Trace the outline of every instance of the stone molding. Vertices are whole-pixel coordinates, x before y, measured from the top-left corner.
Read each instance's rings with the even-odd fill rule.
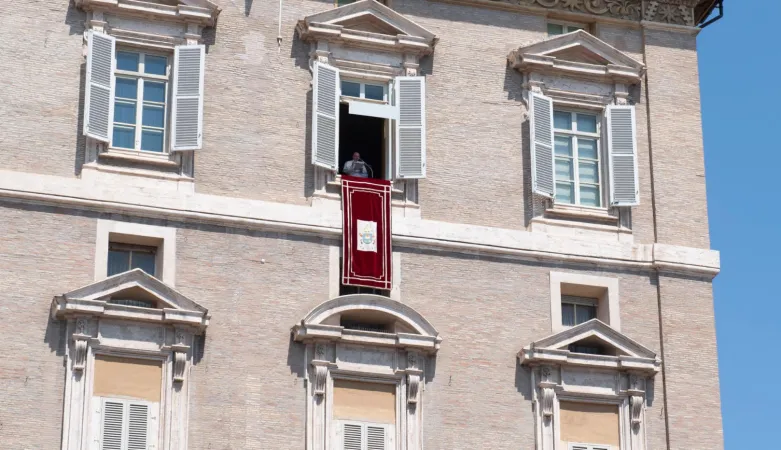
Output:
[[[177,5],[159,4],[134,0],[74,0],[76,6],[85,11],[97,12],[139,17],[165,21],[189,23],[205,26],[214,26],[221,9],[214,3],[208,0],[180,0]]]
[[[589,20],[631,22],[637,23],[650,22],[666,25],[678,25],[690,28],[695,27],[695,8],[702,1],[698,0],[433,0],[442,2],[465,4],[483,7],[516,10],[540,14],[548,14],[570,16],[577,18],[581,16]]]
[[[332,239],[341,239],[342,218],[340,210],[324,211],[310,207],[248,199],[215,196],[204,194],[166,191],[153,197],[144,189],[134,189],[124,184],[95,186],[78,179],[0,170],[0,197],[12,202],[40,204],[99,212],[123,213],[139,217],[173,220],[191,223],[225,225],[256,230],[279,231],[293,234],[314,235]],[[542,233],[483,226],[451,223],[393,216],[393,245],[470,254],[477,252],[515,260],[562,262],[595,265],[602,267],[648,271],[662,270],[680,275],[713,278],[720,272],[719,251],[662,244],[642,244],[622,242],[604,242],[597,246],[591,241]]]

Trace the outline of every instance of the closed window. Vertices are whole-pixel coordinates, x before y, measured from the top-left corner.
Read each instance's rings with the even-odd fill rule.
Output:
[[[156,54],[119,50],[116,52],[115,89],[113,127],[111,146],[117,148],[148,151],[162,153],[166,148],[166,127],[168,110],[169,70],[170,57]]]
[[[562,325],[568,327],[575,326],[584,323],[597,317],[598,298],[591,298],[570,296],[564,295],[562,298],[561,310],[562,314]]]
[[[156,276],[156,264],[157,248],[153,247],[115,243],[109,243],[109,249],[107,275],[111,276],[128,271],[133,269],[140,268],[150,275]]]
[[[555,201],[559,203],[596,207],[602,207],[602,193],[600,143],[600,120],[598,115],[589,113],[554,110],[555,179],[556,185]]]
[[[547,27],[548,35],[551,36],[560,35],[570,33],[579,30],[583,30],[588,31],[588,25],[584,24],[564,23],[548,23]]]

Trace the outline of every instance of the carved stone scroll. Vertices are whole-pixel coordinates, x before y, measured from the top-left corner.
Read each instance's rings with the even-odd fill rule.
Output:
[[[88,340],[91,336],[84,334],[73,334],[74,343],[73,347],[74,351],[72,359],[73,361],[73,371],[83,371],[85,367],[87,352]]]
[[[544,417],[549,417],[553,416],[553,408],[554,392],[553,388],[546,387],[541,389],[541,405],[542,413]]]
[[[173,354],[173,380],[178,383],[183,382],[185,379],[187,356],[190,346],[179,344],[172,346]]]
[[[643,403],[643,397],[636,395],[632,395],[630,398],[630,404],[631,422],[633,426],[641,424],[641,415]]]
[[[327,378],[328,368],[326,364],[321,364],[321,361],[313,361],[313,367],[314,371],[313,375],[313,391],[316,396],[324,396],[326,389],[326,382]]]
[[[418,404],[418,395],[420,386],[421,376],[418,374],[408,374],[408,384],[407,388],[408,396],[408,404]]]

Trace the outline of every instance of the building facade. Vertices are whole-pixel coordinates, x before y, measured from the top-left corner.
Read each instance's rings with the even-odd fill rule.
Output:
[[[708,0],[338,0],[59,0],[17,0],[3,4],[0,53],[7,62],[0,91],[3,126],[0,130],[0,285],[5,351],[0,367],[0,449],[125,450],[290,449],[327,450],[512,449],[535,450],[717,450],[723,448],[712,283],[719,270],[719,255],[709,243],[696,43],[701,24],[721,2]],[[392,289],[384,290],[342,285],[341,173],[357,151],[372,178],[392,180]]]

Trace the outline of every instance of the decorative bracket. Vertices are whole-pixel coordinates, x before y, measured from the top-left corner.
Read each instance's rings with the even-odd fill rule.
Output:
[[[547,418],[548,418],[553,416],[553,407],[555,394],[554,389],[555,384],[552,380],[552,369],[548,366],[542,366],[540,370],[540,376],[541,380],[539,384],[540,388],[540,404],[542,415]]]
[[[173,378],[174,382],[183,382],[185,378],[185,372],[188,352],[190,348],[189,346],[181,344],[176,344],[171,347],[173,352]]]
[[[641,416],[642,408],[644,401],[642,396],[638,395],[631,395],[630,398],[630,402],[631,422],[633,426],[638,426],[641,422]]]
[[[314,370],[313,389],[315,396],[324,396],[326,389],[326,384],[328,369],[328,362],[315,360],[312,364]]]
[[[408,350],[407,353],[407,400],[410,405],[416,405],[418,401],[421,381],[423,373],[421,369],[421,355],[417,352]]]
[[[91,337],[90,335],[82,333],[74,333],[73,336],[74,343],[73,366],[72,366],[74,371],[82,372],[85,367],[87,353],[88,341]]]

